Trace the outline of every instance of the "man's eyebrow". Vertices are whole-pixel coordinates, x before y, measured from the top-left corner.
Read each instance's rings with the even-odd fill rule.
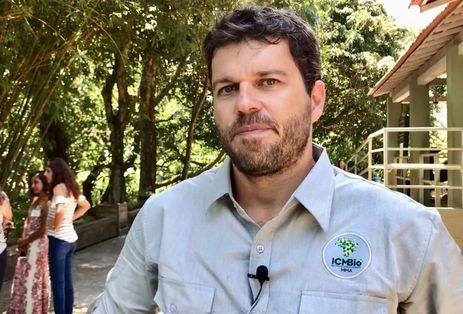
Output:
[[[277,69],[272,69],[274,70],[269,70],[259,71],[254,74],[259,77],[263,77],[271,75],[276,75],[287,76],[287,74],[285,71]],[[234,81],[229,77],[224,77],[214,81],[212,84],[212,90],[215,90],[215,88],[218,84],[229,83],[234,83]]]
[[[223,78],[218,79],[213,82],[212,85],[212,90],[215,90],[215,87],[219,84],[228,83],[232,83],[234,82],[230,79],[232,78],[227,77],[223,77]]]
[[[260,71],[256,73],[256,75],[262,77],[272,75],[278,75],[287,76],[287,73],[285,71],[277,69],[273,69],[275,70],[270,70]]]

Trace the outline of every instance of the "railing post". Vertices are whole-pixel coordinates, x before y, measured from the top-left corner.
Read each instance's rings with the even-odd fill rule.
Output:
[[[425,192],[424,188],[419,188],[418,191],[419,198],[418,200],[421,204],[425,204],[424,193]],[[422,186],[424,185],[424,169],[420,168],[422,169],[418,170],[419,175],[418,177],[419,179],[418,184]],[[425,164],[425,156],[424,158],[421,154],[421,152],[418,160],[420,164]]]
[[[383,142],[383,170],[384,182],[384,186],[388,187],[389,185],[389,179],[388,166],[389,162],[388,158],[389,152],[389,136],[388,132],[390,132],[386,129],[384,129]]]
[[[368,180],[372,181],[372,148],[373,150],[372,144],[372,140],[371,136],[368,140]]]
[[[399,186],[396,189],[412,196],[417,200],[426,203],[426,189],[435,190],[435,207],[441,207],[440,197],[446,188],[442,186],[439,176],[441,171],[445,170],[448,174],[449,180],[449,202],[447,207],[455,207],[460,208],[463,200],[463,128],[423,127],[409,127],[405,128],[385,128],[372,133],[362,144],[352,156],[350,160],[355,163],[354,170],[351,171],[363,176],[367,174],[367,179],[372,180],[375,174],[374,169],[384,170],[384,184],[388,186]],[[399,132],[422,132],[445,131],[450,139],[449,132],[454,132],[453,142],[447,144],[447,147],[433,147],[432,153],[428,145],[412,145],[407,148],[405,148],[403,143],[389,143],[394,141],[392,133]],[[439,153],[435,153],[433,149],[441,151],[447,151],[449,166],[426,165],[430,162],[424,159],[432,155],[435,164],[440,164]],[[373,164],[373,151],[376,153],[384,153],[383,166],[378,166],[378,163]],[[434,180],[427,179],[423,181],[424,177],[415,175],[430,170],[434,170]],[[374,147],[373,139],[381,134],[383,132],[383,147]],[[358,169],[359,163],[364,165],[364,160],[367,160],[367,167]],[[403,165],[409,162],[413,164],[409,166]],[[408,181],[411,181],[413,187],[409,186]],[[367,151],[365,156],[365,147],[367,147]],[[426,152],[420,155],[420,151]],[[399,152],[397,157],[395,151]],[[461,139],[457,139],[459,134]],[[394,165],[398,162],[398,166]]]

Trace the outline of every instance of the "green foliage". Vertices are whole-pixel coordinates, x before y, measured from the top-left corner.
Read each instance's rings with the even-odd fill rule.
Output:
[[[323,116],[317,124],[314,133],[315,140],[327,148],[333,160],[348,159],[369,134],[385,126],[386,105],[384,100],[373,99],[368,93],[371,88],[385,73],[388,69],[383,65],[391,65],[391,59],[397,59],[403,43],[401,39],[407,34],[406,30],[397,27],[391,19],[386,15],[382,6],[375,1],[367,0],[333,0],[320,2],[320,25],[317,31],[321,43],[323,72],[323,78],[327,87],[327,99]]]
[[[0,89],[0,184],[4,184],[12,199],[16,219],[21,219],[28,207],[27,172],[42,168],[48,151],[57,144],[46,130],[55,123],[62,126],[70,166],[75,170],[80,183],[89,183],[93,205],[100,203],[110,184],[112,152],[111,136],[118,113],[127,110],[122,136],[123,172],[129,206],[140,206],[140,183],[147,164],[156,165],[150,193],[203,171],[223,158],[215,132],[211,97],[207,92],[206,70],[200,50],[203,39],[219,12],[233,8],[245,1],[205,0],[85,1],[10,1],[0,5]],[[326,147],[334,159],[346,159],[368,134],[382,127],[385,119],[385,104],[367,95],[369,90],[398,56],[403,38],[409,38],[409,33],[395,26],[378,3],[367,0],[308,0],[302,1],[276,0],[270,2],[279,7],[291,8],[312,24],[321,44],[324,80],[328,91],[325,113],[315,129],[315,140]],[[106,107],[102,95],[107,81],[116,75],[127,84],[128,99],[126,108],[119,102],[123,87],[116,84],[111,91],[111,111]],[[153,127],[154,137],[148,162],[142,160],[142,139],[150,138],[144,126],[146,122]],[[147,76],[147,70],[152,70],[151,76]]]

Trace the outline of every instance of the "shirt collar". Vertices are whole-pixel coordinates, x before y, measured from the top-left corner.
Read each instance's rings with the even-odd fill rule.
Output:
[[[292,196],[313,215],[325,233],[328,229],[331,213],[331,207],[335,184],[335,176],[328,156],[325,150],[319,145],[313,144],[313,156],[316,163],[309,173],[295,191]],[[207,204],[208,208],[214,202],[226,194],[233,198],[232,193],[230,177],[231,169],[231,162],[228,156],[222,165],[214,170],[214,174],[209,187],[207,194]]]
[[[206,199],[207,207],[210,207],[211,204],[226,194],[232,195],[230,176],[231,170],[231,162],[229,157],[226,157],[222,165],[217,168],[213,170],[213,174],[211,179],[208,184],[210,184],[206,193]]]
[[[325,232],[328,230],[330,220],[333,195],[334,195],[335,183],[335,176],[328,156],[325,150],[320,146],[313,144],[313,156],[316,163],[302,182],[293,194],[293,195],[314,217]]]

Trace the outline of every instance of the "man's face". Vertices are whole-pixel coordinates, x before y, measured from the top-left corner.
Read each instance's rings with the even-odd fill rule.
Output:
[[[311,124],[319,118],[318,109],[314,118],[311,108],[311,97],[307,92],[301,75],[291,55],[287,42],[282,40],[277,44],[268,44],[255,41],[248,41],[228,45],[217,50],[212,60],[212,88],[214,99],[215,120],[222,145],[236,167],[245,174],[255,176],[263,176],[281,173],[296,162],[309,148],[311,152]]]

